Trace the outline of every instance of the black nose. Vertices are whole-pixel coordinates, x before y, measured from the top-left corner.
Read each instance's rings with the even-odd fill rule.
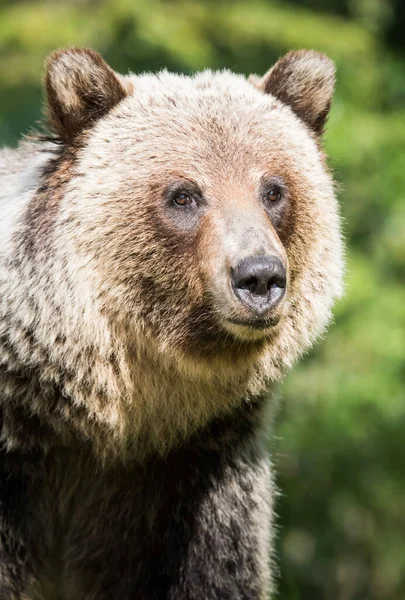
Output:
[[[233,286],[235,293],[239,299],[259,316],[261,316],[267,311],[275,306],[281,299],[285,293],[286,281],[286,271],[281,261],[277,256],[254,256],[243,259],[235,268],[231,270]]]

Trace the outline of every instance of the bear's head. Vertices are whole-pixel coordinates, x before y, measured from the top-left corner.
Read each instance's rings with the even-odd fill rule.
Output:
[[[121,76],[112,71],[98,54],[89,50],[71,49],[54,53],[46,63],[47,116],[57,137],[43,169],[41,183],[27,209],[21,234],[22,275],[29,283],[26,296],[26,330],[35,330],[35,349],[27,348],[26,364],[37,368],[40,386],[56,384],[66,402],[57,405],[56,428],[61,416],[86,430],[97,422],[110,425],[124,439],[154,436],[154,447],[169,446],[170,439],[188,434],[223,409],[259,393],[301,354],[326,327],[334,299],[341,293],[342,253],[339,218],[333,183],[322,149],[321,139],[334,88],[334,65],[326,56],[310,51],[291,52],[261,78],[207,71],[188,77],[167,73]],[[75,409],[91,413],[91,421],[70,417]],[[17,303],[21,314],[21,293]]]
[[[326,56],[308,50],[286,54],[263,78],[208,71],[189,77],[162,72],[156,75],[122,76],[115,74],[97,54],[89,50],[73,49],[54,53],[48,61],[46,75],[49,118],[63,145],[75,154],[73,175],[59,211],[75,239],[76,264],[91,263],[98,276],[97,297],[105,312],[135,337],[153,340],[160,352],[204,364],[213,360],[234,363],[237,357],[260,354],[273,377],[311,343],[329,321],[331,305],[341,289],[341,248],[338,213],[332,180],[322,151],[320,139],[332,100],[335,66]]]

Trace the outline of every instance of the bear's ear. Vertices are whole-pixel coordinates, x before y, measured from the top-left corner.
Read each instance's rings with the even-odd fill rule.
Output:
[[[335,78],[335,65],[326,55],[313,51],[300,50],[291,52],[279,60],[261,79],[253,75],[249,78],[250,82],[263,92],[271,94],[290,107],[317,135],[321,135],[330,109],[334,90]]]
[[[124,80],[109,67],[98,53],[88,49],[73,48],[66,50],[56,51],[47,59],[45,78],[45,88],[47,100],[46,110],[48,119],[55,131],[64,141],[72,142],[80,132],[104,115],[127,95]]]

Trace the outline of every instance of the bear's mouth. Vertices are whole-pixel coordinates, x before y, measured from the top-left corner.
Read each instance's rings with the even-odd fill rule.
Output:
[[[268,329],[274,327],[278,324],[280,320],[280,316],[275,316],[262,319],[248,319],[250,320],[244,319],[227,319],[228,322],[234,325],[236,325],[251,328],[258,330],[263,330]]]

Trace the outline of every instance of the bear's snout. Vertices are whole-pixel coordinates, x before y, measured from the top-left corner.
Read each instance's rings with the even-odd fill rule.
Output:
[[[240,261],[235,268],[231,268],[232,287],[238,300],[250,309],[255,317],[264,317],[280,302],[284,295],[286,290],[286,270],[280,259],[274,255],[266,255],[262,256],[250,256]]]

